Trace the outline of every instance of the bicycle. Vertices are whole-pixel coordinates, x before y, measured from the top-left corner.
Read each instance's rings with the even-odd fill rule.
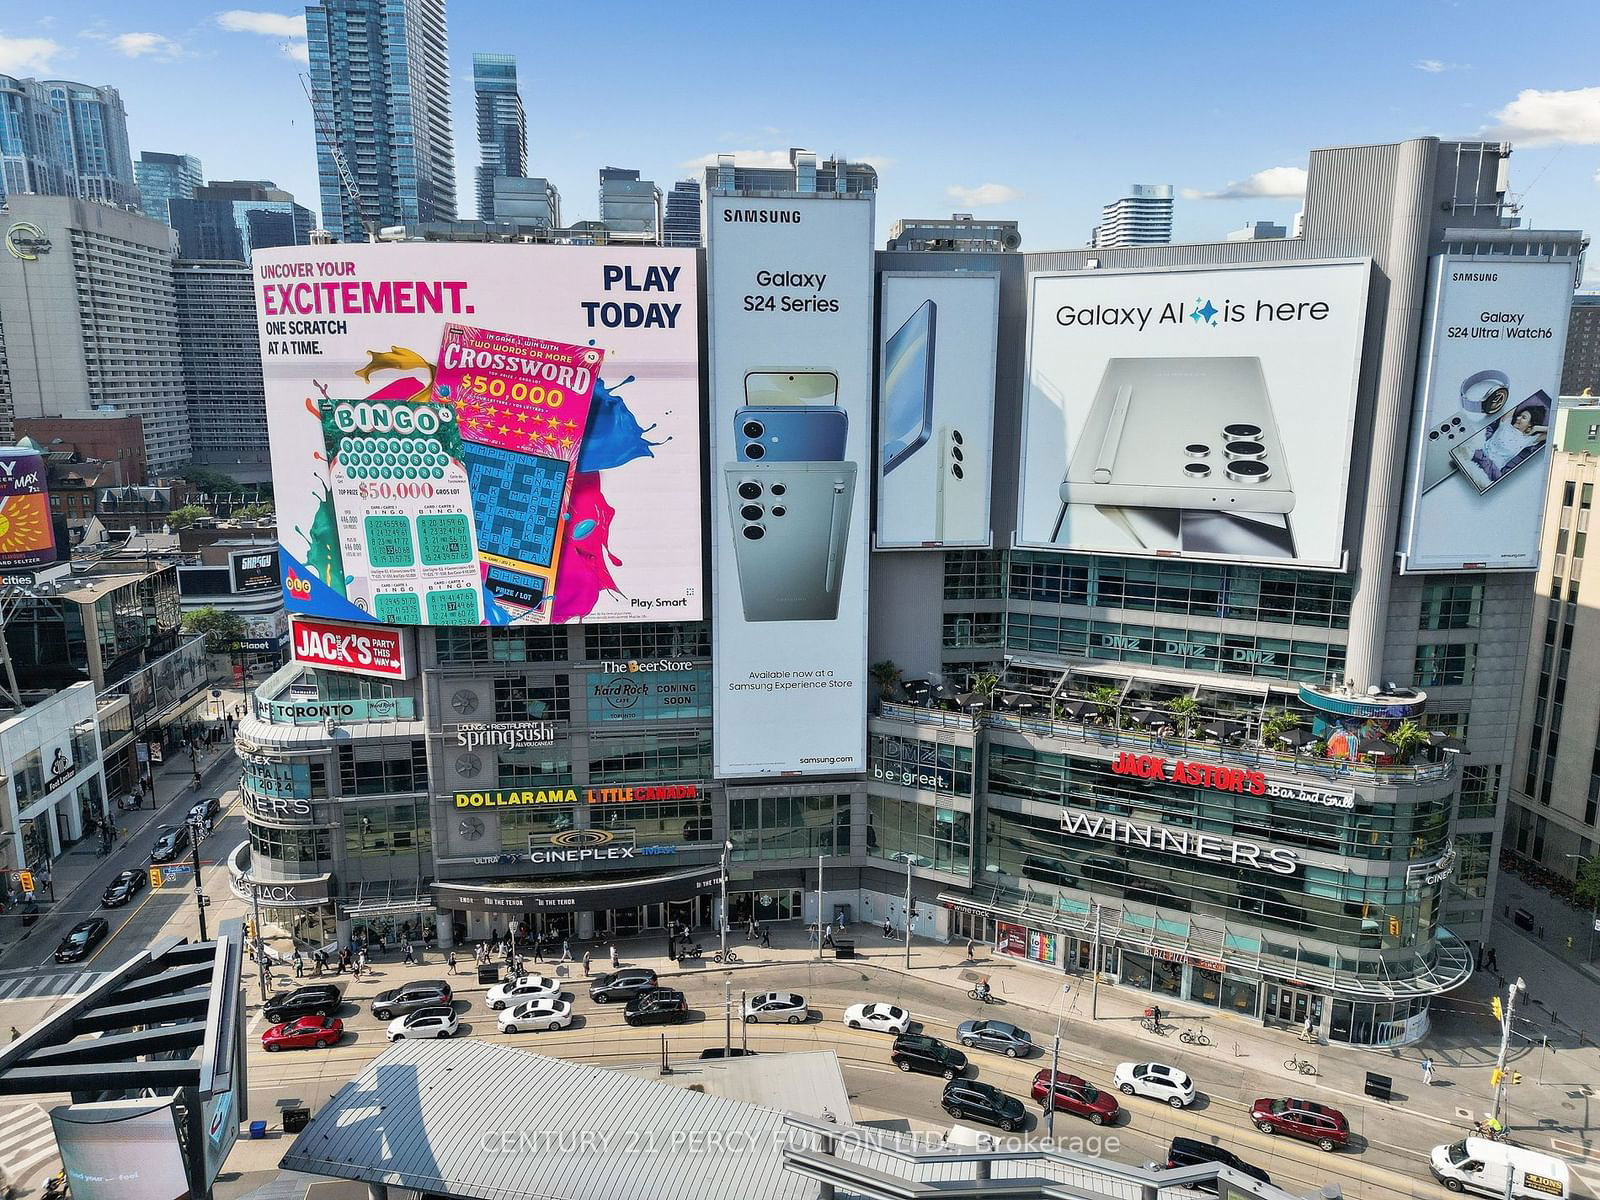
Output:
[[[713,960],[718,963],[738,963],[739,959],[734,949],[730,947],[725,951],[719,950],[713,954]]]
[[[1310,1059],[1302,1059],[1296,1056],[1285,1061],[1284,1065],[1286,1070],[1308,1076],[1315,1076],[1319,1073],[1315,1064]]]
[[[1213,1044],[1209,1036],[1200,1030],[1190,1029],[1183,1029],[1179,1035],[1179,1039],[1182,1043],[1203,1046],[1209,1046]]]
[[[1163,1024],[1158,1023],[1153,1017],[1146,1017],[1141,1020],[1141,1028],[1148,1032],[1152,1032],[1165,1037],[1169,1027]]]

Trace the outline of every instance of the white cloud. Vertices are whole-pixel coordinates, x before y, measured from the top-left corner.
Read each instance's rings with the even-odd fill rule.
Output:
[[[1260,170],[1243,180],[1231,181],[1222,188],[1214,191],[1185,188],[1181,192],[1186,199],[1203,200],[1265,198],[1286,198],[1303,196],[1306,186],[1307,173],[1302,167],[1280,166]]]
[[[1526,145],[1555,144],[1600,144],[1600,86],[1562,91],[1525,90],[1495,114],[1496,124],[1484,130],[1486,136],[1513,141]]]
[[[1467,69],[1466,65],[1432,58],[1423,58],[1415,61],[1411,64],[1414,69],[1425,73],[1434,74]]]
[[[747,149],[730,151],[712,152],[678,164],[683,169],[694,169],[715,166],[720,154],[731,154],[738,165],[742,167],[766,167],[781,168],[790,166],[789,154],[787,150],[760,150]]]
[[[168,61],[183,57],[186,52],[179,43],[163,35],[147,32],[129,32],[112,36],[109,40],[113,48],[126,57],[133,58],[148,57]]]
[[[216,23],[223,31],[259,34],[265,36],[304,40],[307,35],[304,12],[284,14],[272,12],[244,10],[229,10],[217,14]]]
[[[1010,186],[998,183],[988,182],[974,187],[955,185],[948,186],[945,190],[947,197],[967,208],[973,208],[1013,203],[1020,198],[1021,193]]]
[[[64,47],[55,41],[47,38],[14,38],[0,34],[0,73],[25,77],[51,74],[55,58],[64,54]]]

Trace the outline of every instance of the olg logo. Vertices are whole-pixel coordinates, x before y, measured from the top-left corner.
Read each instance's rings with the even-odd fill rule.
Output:
[[[334,425],[342,433],[383,433],[432,435],[453,418],[453,412],[448,408],[435,405],[379,404],[364,402],[338,404],[333,411]]]

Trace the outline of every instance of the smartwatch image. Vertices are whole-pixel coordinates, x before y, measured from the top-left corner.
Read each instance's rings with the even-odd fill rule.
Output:
[[[1466,412],[1491,416],[1497,414],[1504,406],[1509,397],[1509,378],[1504,372],[1494,369],[1476,371],[1464,379],[1459,388],[1460,407]]]

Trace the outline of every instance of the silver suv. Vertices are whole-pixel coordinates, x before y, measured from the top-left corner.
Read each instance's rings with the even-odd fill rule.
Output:
[[[374,1016],[381,1019],[387,1019],[397,1015],[409,1013],[428,1006],[450,1006],[453,999],[452,990],[447,982],[440,980],[422,980],[379,993],[371,1000],[371,1010]]]

